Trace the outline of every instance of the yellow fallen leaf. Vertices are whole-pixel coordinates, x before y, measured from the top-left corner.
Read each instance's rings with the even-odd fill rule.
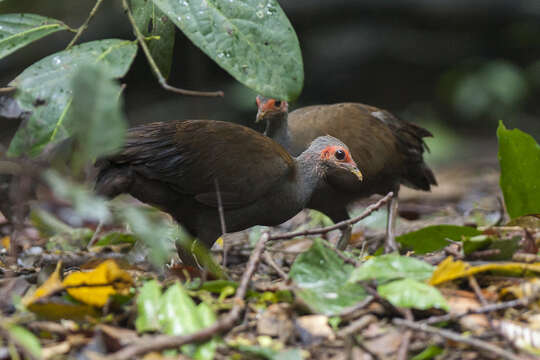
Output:
[[[429,282],[431,285],[435,285],[459,278],[465,277],[479,273],[489,271],[501,272],[510,276],[525,276],[532,273],[540,273],[540,263],[526,264],[528,263],[508,262],[500,263],[496,262],[477,266],[472,266],[469,264],[460,260],[454,261],[453,257],[449,256],[436,267]]]
[[[9,251],[10,247],[10,236],[5,236],[0,239],[0,241],[1,245],[7,250]]]
[[[221,247],[225,246],[224,245],[224,242],[223,237],[219,237],[216,241],[217,244]]]
[[[76,272],[69,275],[64,279],[63,284],[69,294],[74,298],[84,303],[100,307],[104,306],[111,295],[120,294],[126,295],[128,293],[133,281],[129,273],[119,268],[117,264],[112,260],[107,260],[102,263],[92,271],[88,272]]]
[[[540,292],[540,279],[535,278],[528,281],[520,283],[521,284],[506,287],[501,290],[501,296],[504,296],[508,294],[512,294],[516,298],[520,299],[526,297],[531,297]]]
[[[26,297],[22,300],[23,304],[27,307],[42,298],[44,298],[54,293],[63,289],[64,287],[61,282],[60,277],[61,262],[62,261],[58,262],[55,270],[47,280],[31,295]]]

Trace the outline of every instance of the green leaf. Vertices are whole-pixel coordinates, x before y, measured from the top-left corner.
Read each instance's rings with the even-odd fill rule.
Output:
[[[72,81],[73,97],[71,110],[68,121],[73,124],[72,130],[77,140],[77,145],[73,160],[75,171],[79,172],[88,162],[93,161],[100,156],[110,154],[119,148],[123,143],[127,123],[122,110],[121,88],[106,73],[102,67],[93,64],[80,66]]]
[[[136,241],[135,237],[131,234],[122,233],[118,232],[111,232],[101,237],[95,244],[97,246],[120,245],[118,244],[134,244]]]
[[[21,13],[7,14],[0,15],[0,60],[19,49],[35,41],[55,32],[70,29],[63,22],[53,19],[33,14]]]
[[[303,63],[298,39],[292,26],[276,0],[243,0],[239,1],[217,0],[154,0],[155,4],[175,23],[192,42],[241,83],[263,95],[290,101],[298,98],[303,86]]]
[[[119,214],[128,225],[138,239],[139,239],[150,249],[149,256],[149,261],[156,266],[163,266],[169,257],[169,253],[173,248],[174,240],[177,233],[177,225],[166,219],[155,209],[147,207],[135,207],[131,205],[124,205],[118,209]]]
[[[214,359],[215,351],[220,341],[218,336],[214,336],[211,340],[205,343],[198,346],[193,356],[194,360],[210,360]],[[200,330],[207,327],[211,325],[217,321],[216,315],[209,305],[203,302],[196,306],[201,320],[201,326]]]
[[[42,358],[42,349],[39,340],[33,333],[22,327],[17,325],[13,325],[8,328],[11,337],[16,340],[19,345],[23,347],[36,358]]]
[[[290,276],[300,289],[297,293],[313,310],[328,315],[338,314],[344,309],[357,303],[366,297],[366,293],[364,289],[361,285],[353,283],[347,283],[348,278],[353,270],[352,266],[343,262],[333,251],[323,244],[321,239],[315,239],[311,248],[297,257],[290,271]]]
[[[21,108],[32,113],[24,126],[20,127],[10,145],[8,155],[15,156],[25,153],[36,156],[49,142],[57,142],[64,139],[72,134],[73,125],[67,115],[72,102],[72,79],[82,65],[94,64],[100,67],[105,73],[105,77],[110,79],[123,77],[128,70],[135,56],[137,49],[136,44],[130,41],[115,39],[109,39],[84,43],[51,55],[35,63],[26,69],[9,84],[18,88],[15,98]]]
[[[370,258],[359,267],[354,269],[348,281],[353,282],[368,280],[376,280],[381,283],[390,280],[402,278],[409,278],[417,280],[425,280],[430,278],[434,270],[433,266],[423,261],[410,257],[393,254],[389,254]]]
[[[152,0],[131,0],[131,3],[136,24],[139,29],[145,37],[154,36],[158,36],[160,39],[149,39],[148,46],[150,52],[162,74],[166,78],[168,78],[171,68],[174,44],[175,27],[171,20],[156,6]]]
[[[509,130],[505,127],[501,120],[497,132],[499,144],[498,156],[501,170],[500,184],[504,197],[505,203],[508,213],[512,219],[520,216],[540,213],[540,146],[530,135],[517,129]]]
[[[438,355],[443,353],[444,349],[441,348],[435,345],[430,345],[424,350],[420,353],[414,356],[411,360],[428,360],[433,358]]]
[[[137,318],[135,322],[135,325],[138,332],[155,331],[160,329],[159,316],[161,292],[161,287],[157,281],[153,280],[144,283],[144,284],[140,289],[139,294],[136,301],[137,305]]]
[[[448,304],[439,291],[434,287],[422,282],[409,278],[394,281],[378,286],[377,291],[380,295],[394,305],[398,307],[413,308],[423,310],[434,308],[449,310]]]
[[[96,195],[90,190],[84,186],[70,181],[61,177],[57,172],[50,170],[44,174],[45,179],[50,186],[57,197],[63,200],[71,202],[76,212],[84,219],[106,222],[111,216],[106,199]]]
[[[469,227],[450,225],[434,225],[396,237],[396,240],[407,247],[413,249],[418,254],[423,254],[442,249],[450,243],[445,239],[450,239],[456,241],[461,241],[463,236],[471,237],[482,234],[479,230]]]
[[[203,303],[197,306],[183,287],[178,283],[174,283],[163,295],[161,299],[161,304],[158,316],[160,320],[163,332],[170,335],[183,335],[193,333],[213,324],[216,320],[216,315],[209,306]],[[182,346],[182,351],[197,360],[201,360],[212,359],[219,340],[218,336],[205,343],[195,346],[193,344]]]

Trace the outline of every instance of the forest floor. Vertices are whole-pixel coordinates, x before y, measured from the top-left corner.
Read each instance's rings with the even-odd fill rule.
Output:
[[[0,243],[0,359],[16,358],[19,354],[26,358],[127,359],[136,355],[147,359],[176,358],[231,358],[302,359],[532,359],[540,354],[539,282],[530,273],[538,273],[540,258],[536,255],[540,234],[539,226],[522,223],[506,225],[496,157],[487,157],[473,162],[448,164],[437,169],[438,186],[428,193],[401,188],[397,233],[404,234],[434,225],[447,224],[477,228],[484,235],[498,238],[501,231],[510,232],[523,256],[493,261],[505,249],[491,248],[465,252],[460,241],[451,241],[442,249],[425,254],[402,251],[402,255],[415,258],[440,270],[440,263],[451,261],[471,267],[493,265],[492,271],[467,272],[436,284],[448,307],[419,309],[414,305],[397,307],[374,281],[360,282],[367,293],[351,303],[351,288],[339,288],[350,272],[359,267],[376,251],[384,237],[386,216],[384,207],[354,225],[350,247],[343,253],[326,246],[313,250],[322,243],[335,244],[340,235],[339,229],[323,235],[323,242],[318,242],[307,236],[264,243],[266,230],[273,236],[286,232],[328,226],[328,220],[316,213],[306,210],[279,227],[270,229],[261,227],[225,236],[228,281],[207,281],[206,285],[177,266],[155,267],[148,264],[149,250],[137,245],[129,237],[81,250],[58,234],[52,234],[34,221],[27,220],[17,236],[16,259],[13,255],[12,227],[5,219],[2,228],[5,236]],[[178,348],[182,339],[157,334],[202,333],[200,338],[183,340],[191,342],[214,339],[204,345],[182,346],[183,356],[176,351],[160,352],[166,348]],[[378,198],[362,201],[351,214],[358,215]],[[100,273],[95,269],[105,258],[115,262]],[[328,272],[311,285],[305,271],[318,274]],[[219,246],[212,251],[217,262],[223,261],[223,250]],[[315,256],[321,256],[319,269],[309,267]],[[95,239],[104,239],[111,229],[101,229]],[[94,232],[97,224],[82,224],[87,228]],[[180,277],[184,287],[173,287]],[[210,310],[204,312],[199,304],[207,304]],[[79,274],[88,274],[81,280],[73,279]],[[149,279],[157,280],[152,291]],[[51,242],[60,242],[62,246],[50,246]],[[169,289],[161,295],[161,287]],[[212,322],[215,326],[204,332]]]

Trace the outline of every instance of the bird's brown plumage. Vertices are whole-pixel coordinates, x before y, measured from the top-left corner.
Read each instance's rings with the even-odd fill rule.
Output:
[[[96,182],[96,191],[111,198],[121,193],[128,193],[142,201],[156,206],[169,213],[207,246],[211,246],[221,233],[216,187],[217,182],[222,200],[227,231],[234,232],[256,225],[276,225],[285,221],[304,208],[316,186],[327,178],[327,171],[354,173],[358,171],[351,158],[339,162],[336,158],[326,159],[320,155],[324,150],[337,148],[349,153],[345,145],[338,140],[330,137],[317,138],[308,149],[297,158],[292,158],[284,148],[271,139],[243,126],[220,121],[192,120],[148,124],[129,130],[125,144],[117,154],[99,160],[96,164],[99,170]],[[180,251],[183,260],[193,265],[194,261],[186,251]]]
[[[315,191],[307,207],[324,212],[336,222],[348,219],[347,206],[355,200],[375,194],[385,194],[390,191],[397,193],[401,184],[420,190],[430,190],[431,185],[437,185],[433,171],[424,163],[423,154],[427,147],[422,138],[432,136],[430,132],[414,124],[399,119],[387,111],[359,103],[341,103],[329,105],[320,105],[304,107],[287,114],[288,106],[284,101],[276,105],[273,99],[257,97],[258,108],[257,121],[264,119],[267,123],[266,134],[281,144],[293,155],[301,153],[313,139],[322,135],[330,135],[338,138],[349,146],[351,152],[365,180],[360,183],[352,181],[350,177],[334,176]],[[393,222],[389,220],[389,247],[396,248],[393,238]]]

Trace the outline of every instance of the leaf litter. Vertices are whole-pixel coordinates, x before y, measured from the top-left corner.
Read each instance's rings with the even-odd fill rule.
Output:
[[[368,221],[355,224],[352,244],[346,252],[336,252],[332,246],[340,236],[338,230],[314,237],[301,236],[267,243],[264,249],[270,260],[263,258],[254,270],[242,301],[234,295],[240,288],[256,243],[267,230],[273,236],[300,229],[312,229],[327,225],[325,217],[307,210],[277,228],[258,228],[224,236],[228,249],[227,280],[216,280],[181,266],[156,265],[156,259],[174,259],[174,238],[181,235],[166,215],[142,208],[136,212],[136,218],[152,219],[147,223],[159,230],[145,229],[143,236],[154,236],[152,241],[141,241],[136,227],[121,225],[128,213],[117,209],[141,206],[130,199],[123,199],[111,212],[111,217],[99,230],[96,217],[83,216],[81,221],[65,216],[72,202],[64,198],[58,207],[54,196],[39,200],[33,212],[44,211],[55,219],[37,217],[13,238],[5,237],[0,242],[0,288],[2,317],[0,355],[18,353],[29,358],[76,358],[100,355],[118,359],[141,344],[150,344],[149,351],[136,354],[158,357],[182,354],[197,359],[254,358],[273,359],[396,358],[401,351],[413,359],[450,358],[533,358],[538,355],[540,326],[538,273],[540,269],[538,254],[540,231],[537,222],[526,217],[504,222],[504,212],[497,198],[501,192],[491,163],[483,170],[477,168],[443,169],[438,177],[441,184],[430,196],[403,189],[401,194],[399,226],[403,253],[375,256],[385,231],[377,223]],[[150,345],[203,333],[207,329],[218,329],[212,333],[204,334],[204,340],[153,349]],[[152,255],[152,242],[165,240],[171,244],[159,246],[159,255]],[[95,245],[87,249],[81,246],[89,241],[98,228]],[[211,252],[219,264],[223,251],[217,247]],[[3,234],[9,236],[9,223],[4,219]],[[467,186],[445,186],[457,182],[467,182]],[[9,256],[16,246],[18,260]],[[237,317],[226,318],[237,308]]]

